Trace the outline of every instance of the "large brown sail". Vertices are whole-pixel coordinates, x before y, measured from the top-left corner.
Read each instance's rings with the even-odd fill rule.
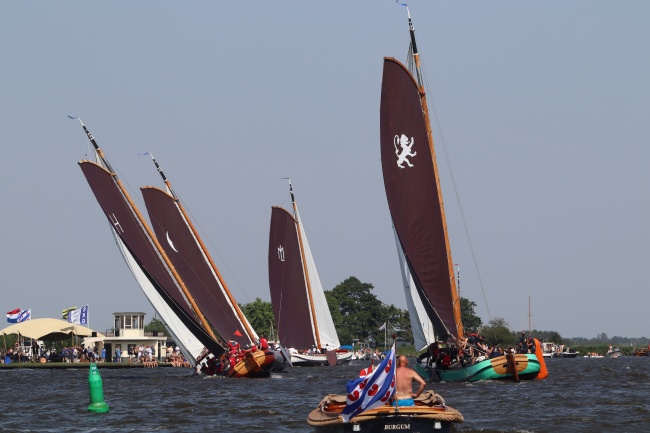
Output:
[[[234,307],[226,295],[220,281],[218,280],[178,207],[176,199],[161,189],[152,187],[143,187],[142,192],[145,203],[155,234],[174,267],[185,283],[192,296],[203,312],[206,318],[221,337],[227,340],[233,339],[243,345],[253,342],[235,312]]]
[[[296,225],[294,217],[284,209],[273,206],[270,227],[268,263],[270,292],[279,339],[283,346],[301,349],[309,348],[316,344],[314,333],[306,284]]]
[[[381,155],[385,188],[392,219],[421,299],[438,334],[444,336],[448,334],[458,337],[462,335],[459,313],[460,306],[454,283],[442,201],[439,191],[432,143],[427,130],[428,121],[423,99],[424,95],[413,77],[403,64],[392,58],[384,58],[381,100],[380,127]]]
[[[97,164],[90,161],[81,161],[79,164],[100,206],[109,220],[110,224],[157,290],[162,289],[167,302],[184,322],[193,332],[195,336],[216,356],[224,352],[223,347],[218,344],[202,330],[192,311],[151,242],[149,237],[115,181],[113,174]],[[184,312],[184,317],[179,313]]]

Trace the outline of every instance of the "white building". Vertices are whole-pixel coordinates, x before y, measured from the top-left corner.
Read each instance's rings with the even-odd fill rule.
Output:
[[[106,348],[106,352],[107,362],[112,362],[115,357],[115,351],[118,347],[121,352],[122,363],[129,362],[129,354],[134,352],[135,347],[142,347],[151,346],[155,351],[155,357],[158,361],[165,358],[167,337],[163,332],[158,332],[154,331],[151,336],[146,336],[144,331],[145,323],[145,313],[141,312],[114,312],[114,331],[112,337],[109,331],[106,337],[103,337],[103,347]],[[87,345],[92,342],[93,336],[85,341]],[[99,343],[99,351],[101,354],[102,346]]]

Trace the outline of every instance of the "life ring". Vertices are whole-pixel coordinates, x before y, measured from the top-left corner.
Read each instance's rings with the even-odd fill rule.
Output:
[[[41,359],[40,357],[40,362],[43,363],[47,362],[46,361],[46,360],[43,356]]]

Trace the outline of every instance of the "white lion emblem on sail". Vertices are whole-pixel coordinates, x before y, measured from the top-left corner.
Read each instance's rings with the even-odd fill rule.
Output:
[[[394,140],[395,152],[398,158],[397,163],[398,167],[405,168],[402,163],[406,163],[410,167],[414,167],[407,158],[416,156],[417,152],[411,152],[412,147],[414,143],[414,139],[412,136],[409,143],[409,139],[406,135],[402,134],[400,135],[395,135]]]

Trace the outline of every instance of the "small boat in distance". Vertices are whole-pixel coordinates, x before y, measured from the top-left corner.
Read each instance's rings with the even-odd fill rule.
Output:
[[[436,345],[443,355],[455,358],[465,337],[461,317],[460,304],[449,239],[426,96],[414,29],[409,15],[410,45],[408,67],[392,57],[384,57],[380,110],[380,143],[382,170],[386,194],[397,242],[397,246],[410,316],[415,316],[412,303],[417,313],[419,330],[427,344]],[[448,381],[472,381],[492,379],[510,379],[517,380],[537,378],[544,364],[541,347],[536,354],[511,354],[450,368],[432,358],[424,367],[416,363],[416,368],[426,379]],[[431,340],[433,330],[440,344]]]
[[[617,358],[621,356],[622,355],[621,351],[618,347],[614,348],[610,345],[608,350],[605,355],[605,357],[612,358]]]
[[[647,346],[649,347],[641,348],[634,348],[633,356],[649,356],[650,352],[650,345]]]
[[[550,342],[541,343],[542,347],[543,353],[544,358],[575,358],[580,352],[571,351],[569,347],[568,347],[563,344],[557,344]]]
[[[292,366],[311,366],[349,362],[353,355],[352,351],[341,349],[339,340],[327,302],[299,213],[290,180],[289,185],[293,209],[293,215],[281,207],[272,207],[270,227],[268,261],[269,285],[279,343],[289,350]]]
[[[555,343],[551,342],[542,342],[541,344],[544,358],[552,358],[554,354],[557,350],[557,346]]]

